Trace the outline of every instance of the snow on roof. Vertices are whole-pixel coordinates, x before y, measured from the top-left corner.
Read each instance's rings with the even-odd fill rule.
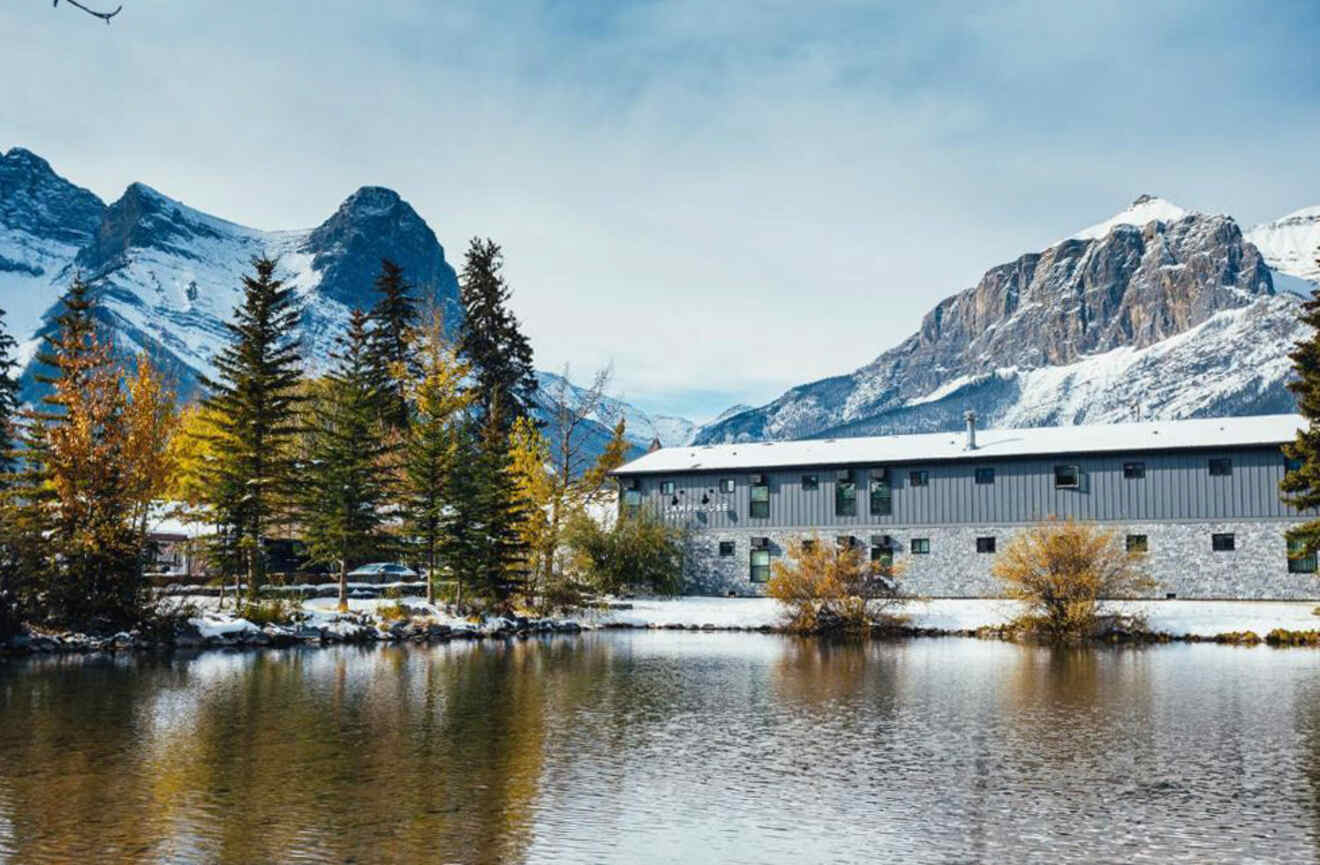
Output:
[[[1268,415],[1264,416],[1178,420],[1075,426],[976,430],[976,449],[966,449],[966,431],[903,435],[674,447],[660,449],[627,463],[613,473],[620,475],[693,471],[908,462],[923,462],[1045,455],[1276,445],[1293,440],[1296,432],[1307,424],[1299,415]]]

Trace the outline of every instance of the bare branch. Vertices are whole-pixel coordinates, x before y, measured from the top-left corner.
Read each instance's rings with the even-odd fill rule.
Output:
[[[77,8],[94,17],[102,20],[108,25],[113,17],[114,17],[122,11],[122,5],[116,7],[113,11],[107,12],[96,11],[84,5],[76,0],[66,0],[70,5]],[[53,0],[53,7],[58,7],[60,0]]]

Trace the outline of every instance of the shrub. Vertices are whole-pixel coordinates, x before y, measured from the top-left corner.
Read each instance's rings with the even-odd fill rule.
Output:
[[[574,569],[596,590],[603,593],[614,593],[631,586],[640,586],[661,594],[676,594],[682,589],[683,530],[665,522],[660,516],[645,510],[635,516],[621,517],[607,528],[584,514],[579,514],[568,525],[566,535]]]
[[[376,614],[378,618],[384,621],[396,621],[409,619],[411,612],[407,606],[398,600],[392,602],[379,604],[376,608]]]
[[[238,616],[249,621],[258,626],[263,626],[267,624],[290,624],[296,619],[300,605],[296,602],[277,598],[253,602],[249,601],[240,605],[237,611]]]
[[[1016,534],[996,557],[991,571],[1003,586],[1006,596],[1024,602],[1027,611],[1013,623],[1016,627],[1054,639],[1067,639],[1094,635],[1101,623],[1102,600],[1135,597],[1154,588],[1156,583],[1145,574],[1142,553],[1128,553],[1118,532],[1071,520],[1051,519]]]
[[[829,631],[864,631],[878,624],[896,625],[901,619],[892,613],[905,602],[897,583],[904,566],[866,560],[863,548],[822,542],[816,537],[789,549],[787,560],[774,561],[771,578],[767,585],[768,594],[787,608],[787,629],[799,633],[819,633]]]

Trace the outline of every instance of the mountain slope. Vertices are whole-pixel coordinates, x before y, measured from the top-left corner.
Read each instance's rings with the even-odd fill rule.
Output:
[[[1303,333],[1295,315],[1295,296],[1276,296],[1270,267],[1230,217],[1187,212],[1163,200],[1143,195],[1127,210],[1053,246],[989,270],[977,285],[937,304],[914,335],[855,372],[795,387],[773,402],[702,428],[697,443],[957,428],[964,410],[974,408],[988,425],[1027,425],[1115,421],[1136,417],[1181,417],[1291,410],[1291,398],[1283,387],[1288,374],[1287,349]]]
[[[143,350],[173,379],[182,400],[198,393],[200,377],[213,374],[212,360],[228,338],[224,325],[242,299],[242,275],[250,273],[252,256],[269,255],[279,259],[278,275],[294,287],[301,306],[300,335],[307,364],[312,369],[324,367],[352,307],[370,308],[376,300],[373,283],[383,257],[401,264],[419,302],[439,311],[452,335],[463,321],[456,275],[434,233],[416,211],[393,190],[364,186],[347,198],[331,216],[314,229],[268,232],[232,223],[190,207],[138,182],[110,205],[57,175],[42,158],[16,147],[0,158],[0,307],[10,312],[6,326],[20,341],[25,401],[40,396],[35,355],[58,310],[58,299],[76,273],[93,284],[100,303],[97,312],[103,331],[123,357]],[[657,434],[667,443],[686,443],[694,426],[682,418],[653,417],[614,399],[607,414],[621,413],[629,420],[630,438],[642,448]],[[586,431],[594,450],[608,440],[611,431],[596,418]]]
[[[1320,255],[1320,205],[1296,211],[1276,221],[1256,226],[1245,234],[1246,239],[1257,247],[1271,268],[1286,275],[1313,282],[1320,281],[1320,263],[1316,263]]]

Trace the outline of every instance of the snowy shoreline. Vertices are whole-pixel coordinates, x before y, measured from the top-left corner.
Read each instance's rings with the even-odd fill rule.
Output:
[[[585,610],[570,618],[496,617],[474,620],[455,616],[445,609],[416,599],[390,600],[374,598],[350,598],[348,613],[337,612],[335,598],[309,598],[300,604],[300,622],[259,626],[219,608],[214,597],[191,597],[199,612],[171,639],[154,641],[132,631],[99,638],[75,633],[21,635],[0,646],[0,655],[191,649],[271,647],[352,643],[431,643],[465,639],[516,638],[599,630],[780,631],[783,620],[781,607],[772,599],[706,598],[624,599],[606,609]],[[1320,645],[1320,619],[1312,602],[1154,600],[1111,602],[1111,611],[1143,617],[1147,626],[1141,631],[1122,635],[1125,640],[1148,642],[1170,641],[1298,644],[1290,639],[1266,639],[1271,632],[1314,636],[1299,642]],[[1020,611],[1016,602],[990,599],[936,599],[910,602],[905,609],[906,623],[894,636],[992,637]],[[384,618],[376,614],[381,605],[406,607],[407,618]]]

